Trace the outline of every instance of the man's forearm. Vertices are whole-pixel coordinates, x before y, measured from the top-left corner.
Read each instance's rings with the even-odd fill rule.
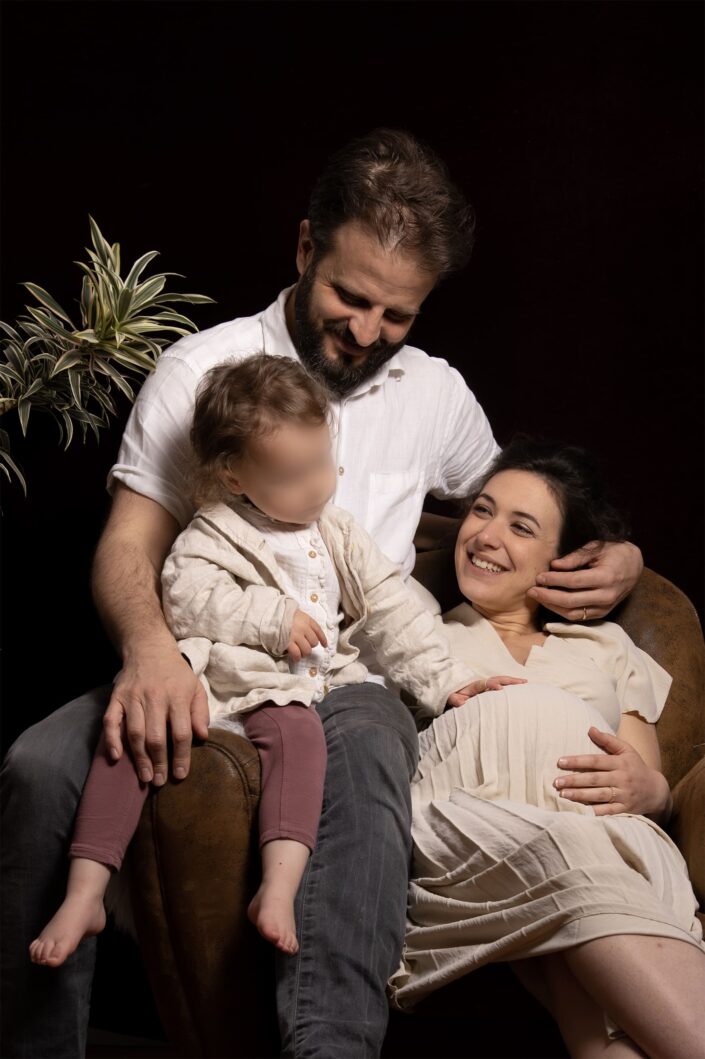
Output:
[[[174,640],[165,622],[161,604],[160,577],[153,561],[139,544],[120,535],[106,534],[101,540],[96,551],[92,572],[92,589],[95,605],[108,635],[121,657],[126,659],[147,645],[174,646]]]
[[[97,548],[92,569],[92,587],[95,604],[107,631],[123,660],[104,719],[105,746],[115,760],[123,753],[123,723],[137,771],[142,781],[162,785],[168,775],[167,730],[171,733],[173,745],[173,776],[181,780],[188,774],[192,733],[205,740],[208,732],[208,707],[205,691],[183,658],[163,616],[161,601],[161,573],[164,561],[180,529],[175,519],[160,504],[119,484],[115,491],[110,517]]]

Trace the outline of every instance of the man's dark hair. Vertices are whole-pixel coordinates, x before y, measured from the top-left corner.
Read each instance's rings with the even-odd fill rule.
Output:
[[[539,439],[520,434],[515,436],[495,459],[480,483],[474,487],[469,502],[469,506],[494,475],[507,470],[522,470],[536,474],[544,480],[556,498],[563,520],[558,547],[559,555],[565,555],[593,540],[606,541],[622,541],[627,538],[628,528],[624,516],[619,512],[609,495],[596,461],[585,449],[545,439]]]
[[[329,251],[335,231],[346,222],[357,221],[370,230],[384,247],[399,249],[417,256],[422,267],[440,278],[461,268],[469,260],[474,240],[475,218],[473,209],[450,179],[445,164],[432,150],[405,131],[380,128],[350,143],[334,154],[313,189],[308,212],[315,255],[318,260]]]

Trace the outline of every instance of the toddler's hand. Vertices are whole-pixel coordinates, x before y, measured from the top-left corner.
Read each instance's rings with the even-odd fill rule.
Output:
[[[318,623],[305,612],[299,609],[295,613],[287,648],[287,652],[293,661],[298,662],[305,656],[309,655],[317,645],[327,646],[327,640]]]
[[[470,698],[487,691],[491,691],[500,690],[503,686],[527,683],[526,679],[506,676],[497,676],[474,681],[449,696],[448,700],[448,704],[453,707],[457,707],[461,706]]]

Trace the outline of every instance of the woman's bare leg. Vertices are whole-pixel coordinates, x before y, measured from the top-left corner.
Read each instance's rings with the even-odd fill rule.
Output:
[[[84,937],[96,935],[104,929],[106,918],[103,900],[111,874],[111,869],[95,861],[82,858],[73,858],[70,864],[66,897],[56,913],[29,947],[30,958],[35,963],[55,967],[60,966],[75,949]]]
[[[566,950],[561,956],[580,984],[602,1010],[607,1012],[651,1059],[705,1059],[705,953],[687,942],[668,938],[639,935],[619,935],[593,940]]]
[[[612,1041],[607,1035],[604,1013],[594,999],[587,994],[568,967],[561,952],[552,955],[511,962],[510,966],[522,984],[549,1012],[556,1021],[566,1046],[574,1059],[644,1059],[644,1054],[627,1036]]]
[[[644,1053],[628,1036],[613,1040],[609,1038],[606,1030],[604,1012],[593,998],[585,991],[568,966],[562,952],[552,955],[525,961],[527,972],[531,968],[530,978],[539,978],[541,983],[540,992],[545,998],[545,1004],[557,1023],[564,1041],[573,1059],[644,1059]],[[520,975],[521,980],[525,981],[524,976]]]

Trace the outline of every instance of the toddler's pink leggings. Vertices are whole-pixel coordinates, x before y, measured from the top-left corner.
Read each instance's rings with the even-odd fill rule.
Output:
[[[295,703],[287,706],[265,705],[241,716],[248,737],[259,750],[262,770],[262,791],[259,809],[260,847],[273,839],[293,839],[314,849],[321,811],[327,758],[326,742],[320,717],[315,709]]]
[[[296,703],[287,706],[265,705],[241,716],[248,736],[259,751],[262,769],[262,790],[259,809],[260,845],[277,838],[295,839],[313,849],[321,811],[326,761],[326,744],[321,722],[316,710]],[[119,870],[129,843],[136,829],[149,786],[140,782],[129,754],[125,751],[119,762],[113,762],[108,758],[104,740],[101,736],[79,805],[69,856],[90,859]],[[123,746],[127,745],[123,726]]]

